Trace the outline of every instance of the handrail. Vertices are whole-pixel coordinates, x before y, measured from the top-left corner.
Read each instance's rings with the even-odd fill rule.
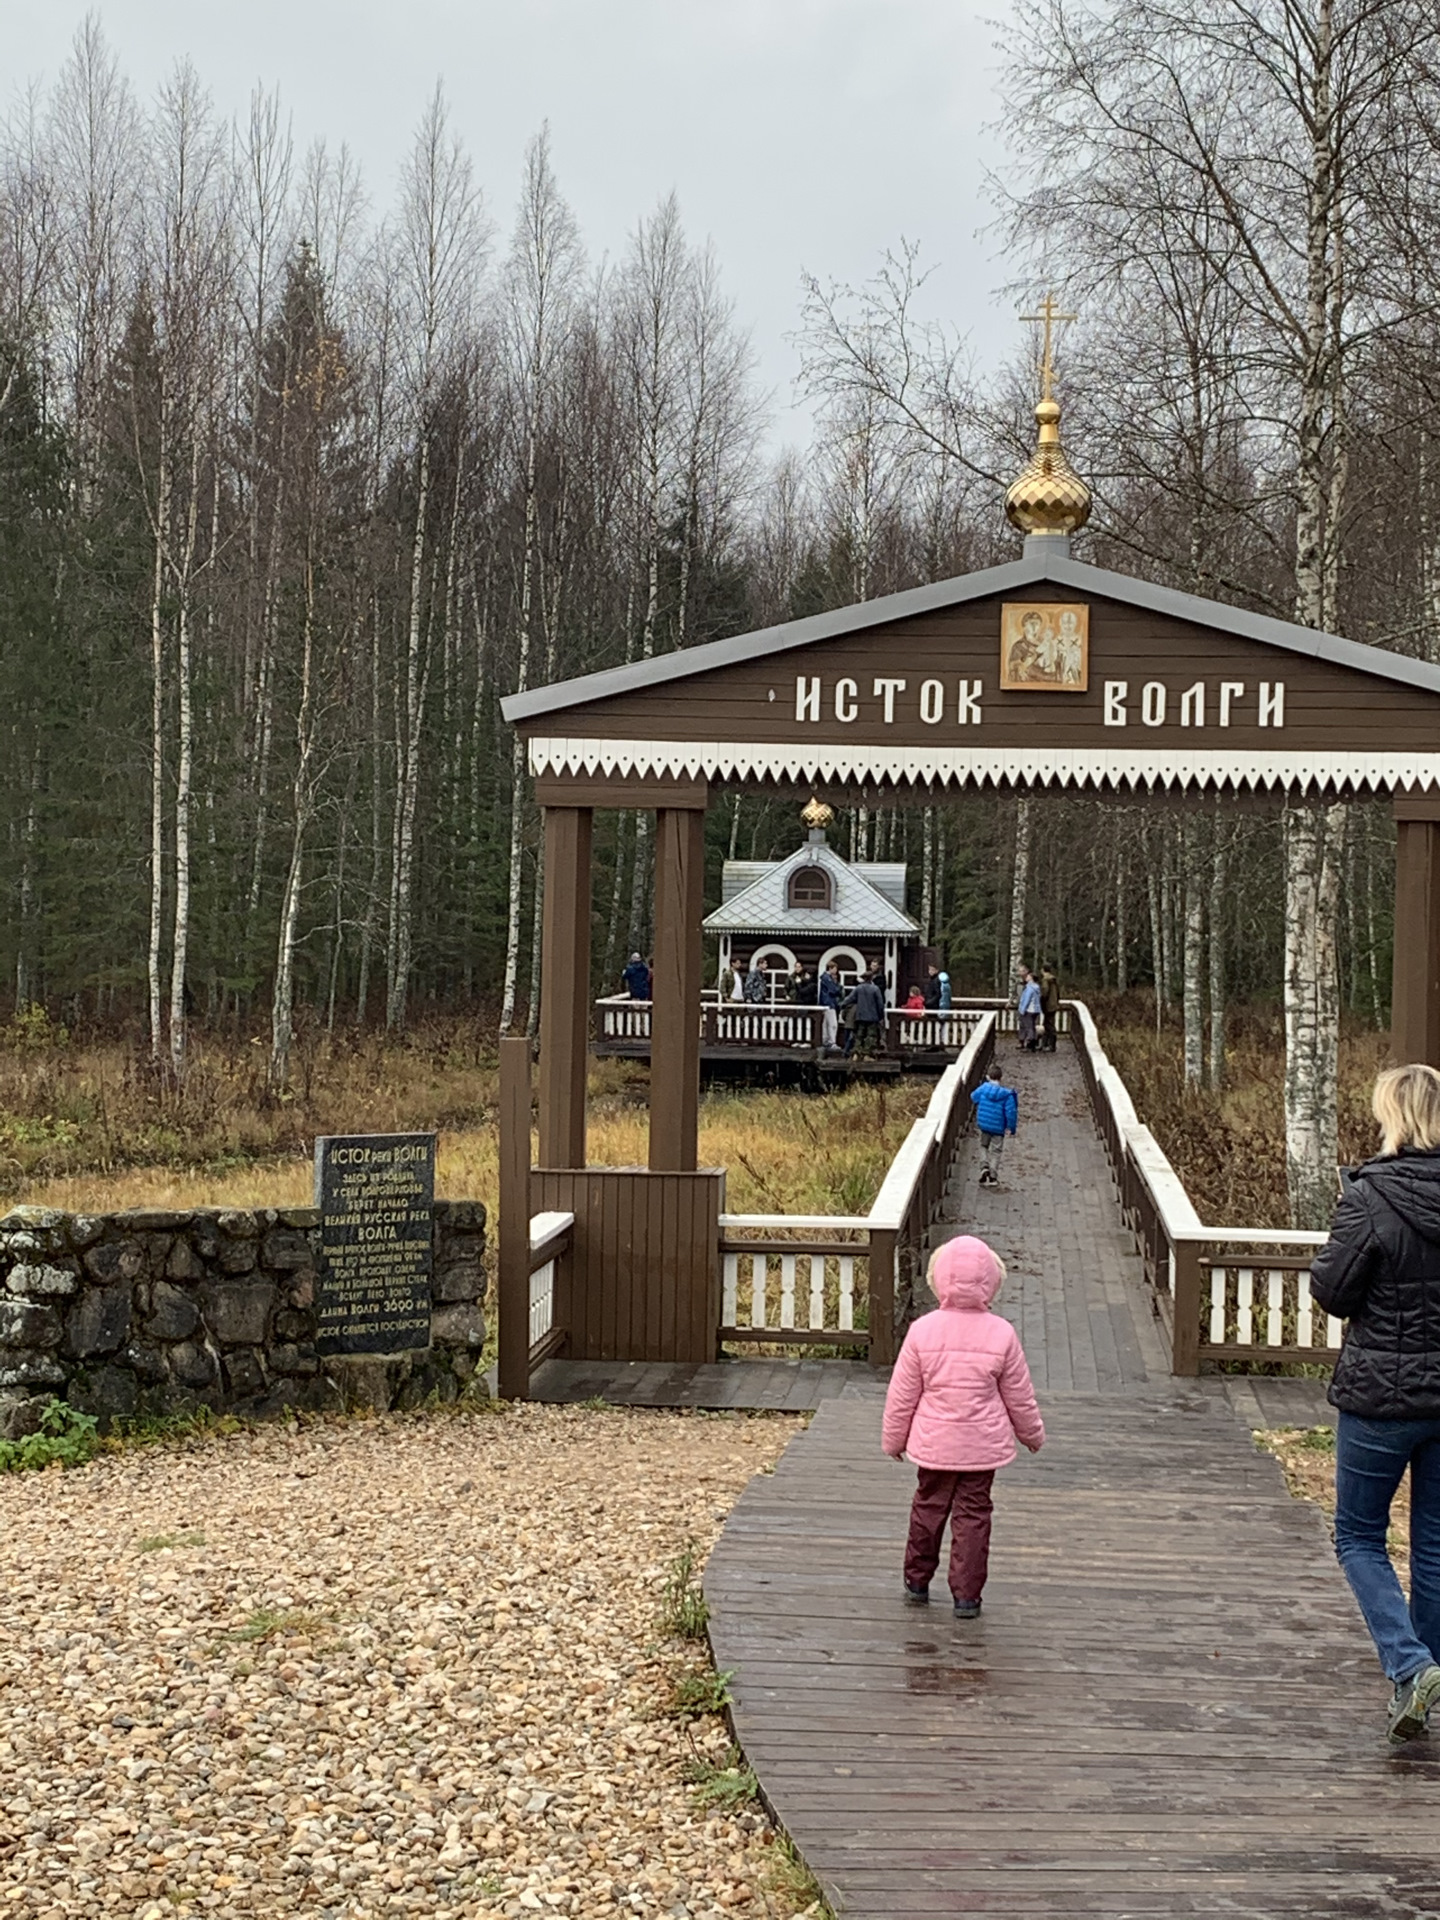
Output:
[[[1263,1258],[1264,1249],[1315,1249],[1329,1237],[1315,1231],[1206,1226],[1155,1136],[1139,1120],[1127,1088],[1105,1053],[1093,1018],[1083,1002],[1070,1000],[1077,1048],[1097,1128],[1104,1142],[1125,1218],[1137,1238],[1147,1277],[1170,1320],[1173,1371],[1178,1375],[1196,1375],[1203,1359],[1262,1354],[1269,1360],[1332,1358],[1339,1341],[1339,1321],[1326,1315],[1324,1344],[1312,1345],[1315,1316],[1309,1293],[1307,1262]],[[1265,1290],[1264,1340],[1257,1340],[1256,1274]],[[1257,1258],[1242,1252],[1215,1261],[1204,1257],[1208,1248],[1252,1249]],[[1202,1339],[1202,1308],[1208,1303],[1208,1339]]]
[[[781,1264],[781,1318],[777,1326],[764,1318],[762,1295],[751,1294],[751,1325],[737,1330],[727,1318],[721,1326],[725,1338],[820,1337],[822,1330],[795,1322],[796,1261],[805,1261],[812,1280],[812,1302],[820,1304],[826,1284],[812,1260],[840,1259],[844,1273],[840,1303],[852,1300],[851,1245],[837,1246],[833,1237],[844,1232],[865,1236],[853,1242],[853,1257],[866,1259],[869,1325],[865,1330],[872,1359],[884,1365],[894,1358],[897,1292],[901,1309],[923,1258],[929,1229],[939,1209],[960,1133],[972,1117],[968,1094],[991,1059],[998,1015],[983,1011],[960,1054],[941,1075],[922,1116],[915,1120],[889,1167],[867,1215],[720,1215],[726,1311],[740,1298],[738,1261],[748,1254],[753,1262],[749,1286],[763,1288],[765,1260],[778,1258]],[[841,1303],[842,1331],[850,1331],[849,1306]],[[805,1235],[829,1235],[825,1243],[807,1245]],[[793,1241],[774,1243],[764,1235],[795,1235]]]

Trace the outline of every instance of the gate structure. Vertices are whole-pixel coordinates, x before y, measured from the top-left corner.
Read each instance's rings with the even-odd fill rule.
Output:
[[[669,1360],[712,1359],[720,1320],[722,1175],[697,1170],[705,810],[713,795],[740,790],[870,807],[930,803],[967,790],[1017,794],[1053,791],[1308,803],[1391,796],[1398,824],[1392,1034],[1397,1057],[1440,1065],[1440,667],[1097,568],[1071,558],[1070,533],[1085,521],[1089,499],[1059,450],[1057,405],[1044,400],[1036,455],[1007,498],[1007,512],[1027,537],[1015,562],[882,599],[515,695],[502,708],[524,737],[545,833],[538,1154],[531,1211],[574,1214],[571,1266],[588,1287],[618,1286],[621,1267],[674,1299],[660,1310]],[[585,1108],[590,974],[592,821],[596,808],[647,809],[655,814],[655,911],[648,1174],[586,1167]],[[506,1229],[502,1203],[502,1390],[523,1393],[528,1217]],[[891,1359],[890,1337],[871,1327],[871,1358]],[[594,1303],[571,1301],[571,1337]]]

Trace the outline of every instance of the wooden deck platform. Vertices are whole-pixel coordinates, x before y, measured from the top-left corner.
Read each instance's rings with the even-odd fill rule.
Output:
[[[1440,1738],[1391,1753],[1383,1735],[1385,1684],[1315,1507],[1290,1498],[1276,1462],[1253,1447],[1249,1426],[1326,1417],[1319,1381],[1169,1380],[1149,1303],[1110,1201],[1110,1187],[1064,1054],[1004,1061],[1021,1092],[1022,1134],[999,1193],[981,1192],[963,1161],[950,1198],[955,1228],[985,1232],[1010,1264],[1004,1307],[1021,1328],[1041,1392],[1050,1444],[1000,1475],[991,1577],[980,1621],[955,1621],[940,1578],[927,1610],[903,1602],[900,1563],[913,1473],[879,1454],[882,1382],[857,1372],[733,1510],[706,1574],[716,1664],[734,1672],[735,1727],[764,1793],[845,1920],[1077,1920],[1222,1915],[1245,1920],[1436,1920],[1440,1913]]]
[[[576,1404],[594,1400],[632,1407],[806,1412],[839,1395],[850,1382],[874,1377],[865,1361],[774,1358],[758,1360],[725,1359],[709,1365],[669,1365],[664,1363],[548,1360],[536,1371],[531,1384],[531,1398],[551,1403]]]

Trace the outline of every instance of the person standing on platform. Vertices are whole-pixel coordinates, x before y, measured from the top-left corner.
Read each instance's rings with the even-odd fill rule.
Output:
[[[633,952],[622,974],[624,987],[632,999],[644,1001],[651,999],[651,977],[650,970],[639,952]]]
[[[971,1094],[982,1151],[982,1168],[978,1184],[989,1187],[998,1186],[998,1171],[1006,1136],[1016,1134],[1018,1119],[1018,1099],[1015,1090],[1004,1085],[1000,1066],[993,1064],[988,1068],[986,1080]]]
[[[1037,1029],[1041,1010],[1041,987],[1029,968],[1022,966],[1020,973],[1021,984],[1018,1001],[1018,1022],[1019,1044],[1023,1049],[1032,1052],[1038,1049]]]
[[[875,975],[871,974],[859,981],[842,1002],[842,1007],[854,1006],[854,1050],[861,1055],[873,1054],[878,1043],[886,1013],[883,987]]]
[[[932,963],[927,966],[927,974],[922,990],[924,1008],[933,1011],[939,1011],[941,1003],[941,974],[938,966]]]
[[[1393,1690],[1386,1724],[1391,1741],[1405,1742],[1423,1733],[1440,1696],[1440,1071],[1412,1063],[1379,1074],[1371,1106],[1381,1130],[1381,1152],[1347,1178],[1329,1237],[1311,1266],[1310,1293],[1323,1310],[1347,1321],[1328,1396],[1337,1410],[1335,1549]],[[1410,1592],[1408,1606],[1387,1547],[1391,1504],[1408,1467],[1410,1478]]]
[[[744,998],[747,1004],[759,1006],[768,1003],[770,996],[770,986],[768,972],[763,963],[752,961],[745,976],[744,989]]]
[[[838,1043],[839,1010],[844,994],[838,962],[831,960],[819,978],[817,990],[818,1002],[822,1010],[822,1046],[827,1051],[834,1051]]]
[[[1060,996],[1057,975],[1048,965],[1042,967],[1040,978],[1041,1028],[1041,1050],[1055,1052],[1057,1043]]]
[[[960,1236],[945,1242],[930,1259],[929,1280],[940,1306],[911,1323],[886,1395],[882,1432],[883,1451],[892,1458],[906,1457],[919,1469],[904,1563],[905,1600],[914,1605],[928,1604],[930,1580],[937,1568],[947,1519],[951,1530],[949,1582],[956,1617],[978,1617],[988,1570],[994,1473],[1015,1458],[1015,1438],[1035,1453],[1044,1445],[1045,1432],[1022,1346],[1013,1326],[990,1309],[1004,1279],[1004,1266],[992,1249],[979,1238]]]

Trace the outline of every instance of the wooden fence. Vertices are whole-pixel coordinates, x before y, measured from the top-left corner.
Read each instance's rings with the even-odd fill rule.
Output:
[[[864,1346],[874,1364],[890,1365],[915,1285],[928,1253],[929,1231],[939,1212],[959,1141],[972,1116],[971,1092],[980,1084],[993,1053],[996,1022],[993,1012],[978,1013],[960,1056],[940,1077],[923,1118],[918,1119],[893,1160],[870,1211],[862,1216],[720,1215],[722,1271],[720,1341],[791,1345]]]
[[[796,1049],[819,1053],[823,1047],[824,1013],[820,1007],[781,1001],[757,1003],[722,1001],[711,991],[703,997],[700,1013],[702,1047],[708,1050],[731,1048]],[[950,1010],[907,1013],[901,1009],[889,1009],[880,1046],[886,1055],[959,1053],[988,1009],[970,1003]],[[616,994],[594,1002],[594,1033],[602,1047],[648,1049],[651,1032],[651,1003]],[[1015,1030],[1014,1007],[1010,1007],[1008,1030]]]
[[[1342,1322],[1313,1308],[1308,1285],[1309,1258],[1328,1236],[1310,1231],[1205,1227],[1158,1141],[1139,1121],[1123,1081],[1106,1056],[1089,1010],[1081,1001],[1070,1001],[1071,1027],[1095,1123],[1101,1134],[1125,1219],[1134,1233],[1158,1312],[1171,1333],[1173,1373],[1193,1377],[1206,1360],[1333,1363],[1341,1342]]]

